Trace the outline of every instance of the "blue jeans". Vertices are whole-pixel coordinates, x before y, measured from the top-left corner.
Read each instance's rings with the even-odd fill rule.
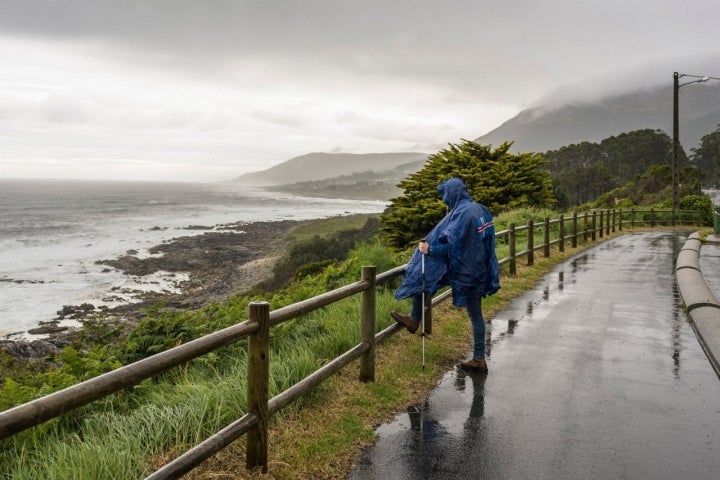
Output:
[[[474,345],[473,352],[473,358],[481,359],[485,357],[485,322],[482,313],[482,299],[478,297],[468,297],[466,307],[472,325]]]
[[[485,357],[485,322],[482,313],[482,299],[479,297],[474,298],[468,297],[466,305],[467,312],[472,325],[474,346],[473,351],[473,358],[481,359]],[[414,320],[421,321],[422,315],[422,295],[414,295],[413,300],[411,315]]]

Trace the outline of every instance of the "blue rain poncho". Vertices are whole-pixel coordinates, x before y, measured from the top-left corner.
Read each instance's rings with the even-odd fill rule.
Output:
[[[493,294],[500,289],[499,267],[495,251],[495,234],[492,216],[486,207],[472,200],[461,178],[453,177],[437,186],[450,211],[431,231],[425,238],[430,247],[429,255],[425,255],[424,275],[423,276],[422,254],[417,248],[407,265],[401,285],[395,292],[395,298],[399,300],[421,294],[424,286],[426,291],[432,294],[444,286],[450,285],[452,289],[453,304],[458,307],[466,305],[467,298],[479,298]]]

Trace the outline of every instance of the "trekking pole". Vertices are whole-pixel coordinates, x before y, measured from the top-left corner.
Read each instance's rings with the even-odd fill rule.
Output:
[[[425,300],[425,287],[426,289],[425,280],[425,255],[421,250],[421,263],[422,285],[422,297],[421,295],[422,302],[421,325],[422,347],[422,369],[425,370],[425,307],[426,309]]]

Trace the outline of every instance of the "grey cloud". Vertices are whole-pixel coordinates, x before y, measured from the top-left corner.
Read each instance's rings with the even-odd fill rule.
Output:
[[[369,148],[408,148],[455,142],[458,135],[475,138],[524,107],[546,101],[670,83],[673,70],[720,76],[720,71],[708,71],[720,62],[716,23],[720,13],[718,0],[651,0],[555,1],[509,0],[0,0],[0,45],[0,55],[17,61],[13,71],[27,67],[25,75],[0,79],[0,111],[7,143],[18,156],[41,157],[53,149],[53,155],[91,157],[94,149],[111,158],[146,156],[161,161],[176,155],[223,159],[240,157],[256,163],[283,161],[290,157],[338,145],[367,152]],[[18,54],[12,42],[33,44]],[[39,132],[47,144],[27,140]],[[59,57],[42,57],[49,49]]]
[[[338,81],[360,86],[364,77],[390,78],[411,83],[434,84],[447,95],[494,102],[530,103],[552,88],[586,80],[608,72],[679,55],[692,56],[698,45],[716,45],[716,22],[720,9],[715,1],[703,0],[687,3],[668,0],[580,2],[573,0],[542,2],[523,0],[457,0],[449,1],[421,0],[308,0],[206,0],[58,0],[48,1],[4,0],[0,5],[0,32],[69,40],[76,39],[108,44],[105,52],[123,59],[190,71],[193,75],[228,76],[226,66],[230,61],[240,73],[244,62],[265,64],[266,74],[285,77],[287,81],[326,81],[336,74]],[[120,52],[130,50],[141,52],[136,55]]]

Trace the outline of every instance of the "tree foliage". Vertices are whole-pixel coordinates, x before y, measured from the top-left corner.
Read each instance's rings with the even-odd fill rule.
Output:
[[[672,166],[672,141],[664,131],[645,129],[622,134],[604,139],[600,143],[584,142],[563,147],[557,150],[545,152],[544,156],[553,180],[559,207],[563,209],[591,202],[603,194],[632,181],[635,176],[645,173],[652,165]],[[685,163],[685,154],[680,150],[679,157],[681,164]]]
[[[720,181],[720,124],[717,129],[713,132],[704,136],[701,140],[700,145],[696,148],[692,149],[691,159],[693,163],[702,173],[704,178],[702,182],[703,186],[709,187],[718,185]]]
[[[462,178],[472,198],[488,207],[494,214],[519,207],[547,207],[553,205],[552,183],[541,155],[534,153],[510,154],[509,150],[512,144],[505,143],[493,150],[491,146],[484,146],[472,141],[465,140],[460,144],[453,144],[429,157],[424,167],[397,184],[403,190],[403,194],[391,200],[390,205],[381,218],[387,243],[396,248],[404,248],[424,237],[446,213],[446,206],[442,201],[436,187],[443,181],[455,176]]]
[[[668,135],[660,130],[643,129],[606,138],[600,144],[601,149],[607,157],[607,167],[623,182],[629,181],[636,175],[645,172],[651,165],[672,165],[672,140]],[[685,153],[679,152],[680,160],[686,160]]]
[[[376,234],[379,229],[379,220],[371,216],[360,229],[349,229],[336,232],[326,237],[316,235],[310,240],[299,242],[291,247],[285,255],[277,261],[273,268],[273,277],[261,283],[258,287],[265,290],[275,290],[282,287],[296,277],[303,277],[320,272],[326,267],[334,262],[344,260],[359,241],[367,241]]]
[[[711,198],[706,195],[688,195],[681,198],[679,205],[680,210],[687,210],[698,211],[700,212],[703,225],[708,226],[714,226],[714,210]]]
[[[641,174],[637,175],[629,182],[619,187],[615,188],[600,196],[589,204],[593,208],[614,208],[618,206],[622,208],[629,208],[634,206],[651,205],[658,203],[667,198],[671,198],[672,170],[670,166],[653,165]]]

